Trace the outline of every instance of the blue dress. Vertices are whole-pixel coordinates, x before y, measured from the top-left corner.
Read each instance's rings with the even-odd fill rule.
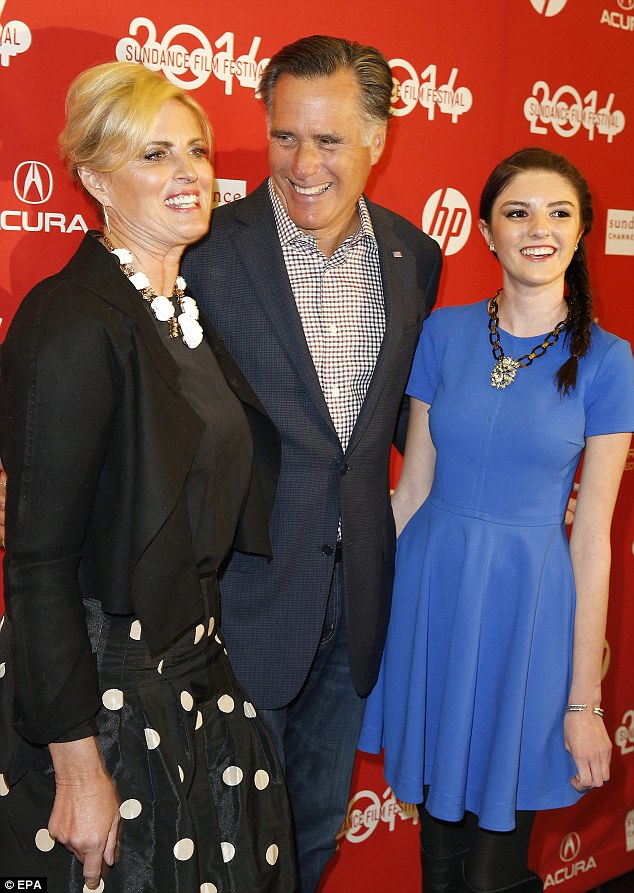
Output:
[[[571,805],[580,797],[570,783],[577,770],[563,742],[563,714],[571,679],[575,588],[567,538],[562,519],[586,437],[634,430],[634,362],[629,344],[593,324],[591,348],[580,362],[577,386],[566,398],[557,393],[554,375],[570,353],[563,337],[529,367],[519,370],[513,384],[501,391],[491,387],[492,352],[488,337],[487,301],[435,311],[425,325],[406,392],[430,405],[430,430],[437,454],[432,492],[399,536],[392,612],[380,678],[367,703],[359,749],[377,753],[384,746],[386,779],[399,799],[413,803],[423,802],[423,785],[431,786],[425,808],[438,819],[459,821],[466,810],[476,814],[483,828],[502,831],[515,827],[515,810],[537,810]],[[519,358],[541,341],[542,337],[519,338],[500,332],[505,355]]]

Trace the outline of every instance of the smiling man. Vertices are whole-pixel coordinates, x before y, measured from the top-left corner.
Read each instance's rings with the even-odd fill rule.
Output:
[[[393,79],[387,61],[376,49],[336,38],[313,35],[285,47],[273,56],[262,77],[260,92],[267,111],[271,177],[246,198],[214,211],[211,234],[189,253],[184,274],[280,430],[282,442],[282,467],[271,525],[273,561],[236,551],[222,576],[223,626],[234,668],[267,725],[284,764],[295,821],[303,893],[313,893],[335,845],[335,836],[345,815],[364,700],[376,681],[389,617],[395,540],[389,497],[389,452],[399,406],[422,322],[434,304],[441,265],[439,246],[405,219],[368,201],[362,194],[370,172],[384,152]]]

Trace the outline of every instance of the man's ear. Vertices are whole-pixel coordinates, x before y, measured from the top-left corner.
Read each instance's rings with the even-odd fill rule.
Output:
[[[370,144],[371,152],[371,161],[372,165],[376,164],[380,158],[385,148],[387,136],[387,122],[384,122],[378,125],[372,136]]]

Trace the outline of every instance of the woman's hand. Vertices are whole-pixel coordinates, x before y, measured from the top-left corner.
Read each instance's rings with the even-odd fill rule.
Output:
[[[90,889],[97,889],[100,882],[103,862],[112,866],[116,857],[117,834],[120,820],[118,796],[113,781],[106,771],[95,738],[91,737],[72,742],[51,744],[49,748],[55,769],[56,795],[48,826],[50,835],[72,852],[82,864],[86,887]]]
[[[603,785],[610,777],[610,761],[612,746],[602,718],[592,712],[589,706],[584,711],[566,713],[564,720],[564,739],[565,747],[572,756],[577,768],[577,775],[571,779],[572,786],[580,793]]]
[[[579,483],[575,482],[573,485],[573,489],[570,495],[565,512],[565,523],[567,527],[573,524],[575,516],[577,504],[577,497],[576,495],[579,489]]]

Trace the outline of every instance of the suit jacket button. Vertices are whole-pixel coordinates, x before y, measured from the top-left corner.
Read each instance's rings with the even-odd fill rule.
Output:
[[[340,473],[342,476],[347,474],[350,469],[348,464],[344,462],[340,465]]]
[[[326,556],[330,556],[334,553],[334,549],[332,545],[328,544],[324,544],[321,548],[321,550],[322,554]]]

